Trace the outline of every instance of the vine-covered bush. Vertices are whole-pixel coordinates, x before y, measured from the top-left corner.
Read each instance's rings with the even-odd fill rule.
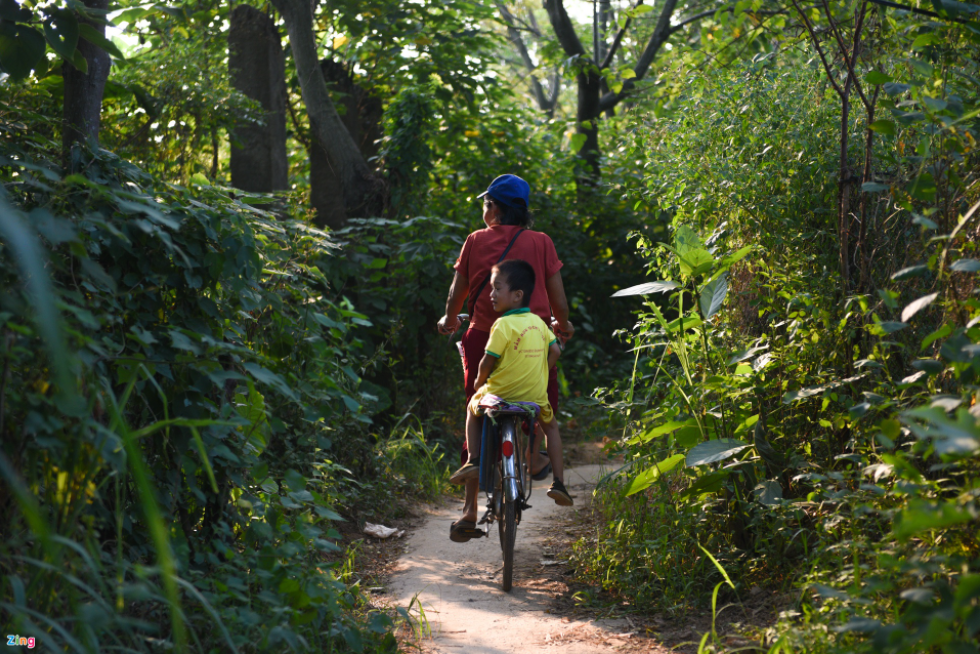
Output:
[[[650,175],[640,197],[670,210],[673,225],[668,238],[637,237],[640,262],[655,280],[620,293],[627,302],[645,295],[635,328],[623,334],[636,358],[632,378],[595,396],[625,423],[619,450],[627,462],[600,490],[604,526],[594,547],[581,543],[577,554],[582,570],[610,589],[665,608],[682,609],[706,601],[713,586],[731,599],[744,600],[752,586],[796,590],[780,624],[764,634],[771,651],[973,652],[980,632],[980,543],[976,535],[980,419],[977,413],[977,377],[976,222],[980,214],[975,143],[978,135],[975,39],[935,24],[898,35],[917,38],[908,57],[876,53],[888,65],[867,84],[881,86],[880,122],[873,123],[872,181],[853,187],[846,200],[866,220],[864,241],[847,251],[855,283],[841,280],[835,207],[840,153],[826,144],[841,126],[839,110],[791,51],[760,58],[742,69],[705,73],[626,146],[645,158]],[[851,161],[861,161],[865,128],[860,116],[843,124],[852,139]],[[960,49],[937,46],[944,39],[965,45]],[[735,582],[726,586],[719,564]]]
[[[57,147],[7,122],[2,145],[2,258],[0,291],[0,423],[3,533],[0,557],[3,608],[11,630],[41,635],[51,648],[93,652],[118,647],[137,652],[185,646],[194,651],[395,650],[387,615],[369,617],[362,597],[338,581],[331,570],[339,548],[335,522],[356,503],[368,507],[384,491],[355,481],[381,464],[368,431],[372,413],[387,402],[383,392],[362,382],[378,361],[359,335],[372,325],[326,277],[340,246],[324,233],[260,210],[262,200],[205,185],[188,188],[162,184],[104,150],[84,161],[84,173],[63,178],[47,153]]]

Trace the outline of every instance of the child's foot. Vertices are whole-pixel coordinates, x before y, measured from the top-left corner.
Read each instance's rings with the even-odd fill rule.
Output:
[[[565,488],[561,480],[555,478],[550,488],[547,492],[548,497],[553,498],[557,505],[564,506],[573,506],[573,500]]]
[[[451,484],[460,485],[471,479],[477,479],[479,476],[480,463],[478,458],[469,461],[452,474],[449,480]]]

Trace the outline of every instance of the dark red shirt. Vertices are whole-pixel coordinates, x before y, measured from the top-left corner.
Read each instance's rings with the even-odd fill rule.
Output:
[[[478,287],[488,275],[515,234],[522,227],[511,225],[492,225],[494,226],[473,232],[467,238],[453,268],[467,279],[470,292],[475,293]],[[563,264],[559,259],[552,240],[544,233],[526,230],[517,239],[505,259],[520,259],[529,263],[535,271],[536,281],[530,304],[531,312],[537,315],[550,325],[551,310],[546,288],[546,280],[560,270]],[[491,286],[489,282],[480,294],[471,317],[469,327],[489,332],[495,320],[501,315],[494,311],[490,299]]]

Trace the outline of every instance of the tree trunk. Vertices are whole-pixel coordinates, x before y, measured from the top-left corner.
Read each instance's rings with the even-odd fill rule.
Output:
[[[286,102],[285,65],[279,32],[273,20],[266,14],[248,5],[240,4],[231,12],[228,40],[229,57],[228,62],[233,86],[245,95],[261,104],[264,114],[264,125],[243,121],[235,126],[232,138],[230,165],[232,185],[245,191],[267,193],[288,188],[288,163],[286,147]]]
[[[319,64],[330,91],[334,93],[343,112],[341,119],[349,134],[356,144],[365,160],[369,161],[378,154],[377,142],[383,135],[382,123],[383,108],[381,99],[372,95],[356,84],[351,72],[343,65],[325,58]],[[316,212],[315,225],[338,230],[345,225],[348,215],[344,204],[342,181],[335,171],[325,150],[314,139],[308,150],[310,162],[310,201]]]
[[[599,149],[598,136],[598,127],[600,112],[599,105],[601,85],[601,77],[596,66],[583,63],[583,68],[576,77],[578,90],[577,101],[577,133],[585,135],[585,141],[579,153],[585,164],[588,179],[583,181],[597,181],[601,174],[600,163],[601,154]]]
[[[111,63],[110,57],[104,50],[84,39],[79,39],[77,49],[87,62],[87,72],[82,72],[66,61],[63,65],[64,90],[62,154],[65,170],[71,173],[77,172],[79,159],[75,152],[77,144],[88,142],[97,148],[99,135],[102,98]],[[108,9],[108,0],[85,0],[84,5],[89,8],[104,11]],[[106,27],[102,24],[89,22],[89,24],[104,37]]]
[[[273,0],[273,4],[282,15],[287,27],[292,51],[312,134],[326,153],[334,170],[342,182],[345,209],[347,217],[367,217],[384,215],[384,183],[371,170],[342,121],[329,95],[319,63],[312,24],[313,20],[311,4],[305,0]]]
[[[675,30],[669,25],[679,0],[664,0],[656,27],[634,69],[635,78],[625,81],[619,93],[610,92],[603,95],[601,70],[609,66],[622,41],[623,35],[630,21],[620,31],[607,52],[603,45],[604,57],[588,57],[578,37],[561,0],[545,0],[544,4],[557,39],[566,55],[577,59],[576,65],[580,67],[576,78],[578,87],[577,108],[577,133],[586,136],[579,155],[585,163],[590,182],[596,181],[600,175],[599,163],[601,155],[598,143],[598,122],[603,111],[611,113],[615,106],[632,92],[636,82],[644,78],[660,49]],[[598,24],[594,24],[594,31],[597,50],[599,46]],[[600,20],[597,14],[595,20]]]

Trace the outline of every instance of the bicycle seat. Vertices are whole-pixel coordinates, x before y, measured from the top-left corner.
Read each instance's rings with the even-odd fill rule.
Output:
[[[487,414],[495,416],[512,415],[517,415],[526,417],[530,414],[537,418],[540,414],[540,406],[533,402],[526,402],[520,401],[514,402],[508,401],[494,395],[487,395],[480,399],[479,405]]]

